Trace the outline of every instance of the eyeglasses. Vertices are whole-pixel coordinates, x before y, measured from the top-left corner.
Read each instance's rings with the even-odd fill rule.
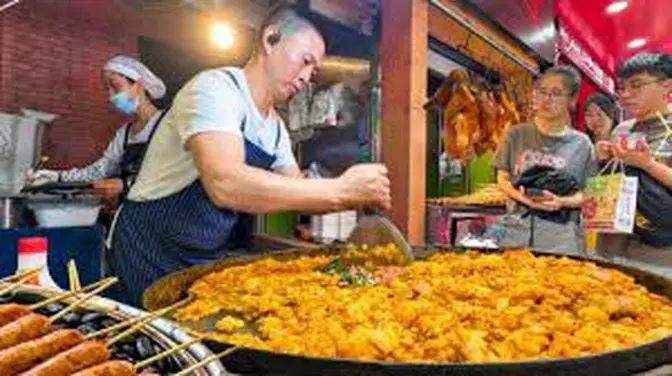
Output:
[[[546,98],[552,101],[556,101],[563,98],[567,98],[571,96],[567,94],[562,92],[556,91],[548,91],[544,89],[539,88],[535,88],[532,94],[540,98]]]
[[[620,96],[627,91],[632,94],[639,94],[644,87],[664,81],[664,79],[657,79],[657,80],[645,82],[634,82],[630,84],[622,84],[616,87],[616,91]]]

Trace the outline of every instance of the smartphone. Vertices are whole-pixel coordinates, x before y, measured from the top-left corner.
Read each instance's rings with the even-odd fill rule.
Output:
[[[525,190],[525,194],[530,197],[538,197],[543,196],[543,189],[535,188],[526,188]]]

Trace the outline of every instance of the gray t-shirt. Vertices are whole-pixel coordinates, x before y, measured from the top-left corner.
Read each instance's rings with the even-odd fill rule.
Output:
[[[581,186],[585,186],[586,180],[597,173],[598,167],[593,145],[588,136],[575,130],[571,130],[561,137],[553,137],[541,134],[533,124],[525,123],[513,127],[509,129],[494,158],[493,165],[496,169],[509,172],[513,182],[527,169],[536,165],[549,166],[573,175]],[[538,219],[532,222],[532,218],[519,216],[529,210],[523,205],[512,201],[510,208],[512,215],[504,217],[500,223],[504,231],[504,236],[500,243],[501,246],[527,246],[557,253],[574,255],[581,254],[585,248],[583,241],[583,232],[580,226],[580,210],[572,210],[570,222],[563,224]]]
[[[535,165],[549,166],[572,174],[577,180],[581,187],[584,187],[587,179],[597,174],[598,166],[593,144],[587,135],[575,130],[570,130],[560,137],[554,137],[542,134],[533,124],[524,123],[509,128],[493,159],[493,165],[495,169],[509,172],[512,181],[516,180],[525,170]]]

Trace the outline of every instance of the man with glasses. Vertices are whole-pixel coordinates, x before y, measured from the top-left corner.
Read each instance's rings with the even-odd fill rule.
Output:
[[[638,204],[638,211],[635,232],[627,241],[627,245],[620,250],[608,250],[608,256],[620,256],[645,263],[646,267],[672,278],[672,215],[668,214],[672,211],[672,115],[669,108],[668,99],[672,90],[672,54],[641,53],[620,64],[616,72],[618,84],[617,92],[623,106],[634,118],[623,123],[616,128],[613,135],[613,142],[605,141],[598,143],[597,148],[600,159],[608,159],[615,158],[624,162],[627,167],[627,174],[639,177]],[[641,140],[636,146],[623,144],[622,139]]]

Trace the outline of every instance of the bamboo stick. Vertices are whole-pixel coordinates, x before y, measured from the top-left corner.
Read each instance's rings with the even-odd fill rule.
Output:
[[[240,349],[240,346],[235,346],[217,354],[212,355],[185,369],[173,375],[174,376],[186,376],[191,372],[215,360],[217,360],[230,354]]]
[[[87,340],[102,336],[115,331],[138,323],[144,320],[152,320],[146,316],[138,316],[118,323],[101,330],[88,334],[85,338]],[[159,316],[163,314],[163,311],[172,309],[172,307],[162,308],[164,309],[155,310],[149,314],[155,314]]]
[[[74,259],[70,259],[68,262],[68,267],[69,285],[71,290],[77,290],[81,289],[81,284],[76,263]]]
[[[173,310],[181,306],[186,303],[190,299],[186,299],[170,306],[162,309],[157,310],[142,318],[135,324],[128,329],[118,334],[114,337],[106,342],[109,346],[141,329],[148,324],[148,322],[152,321],[157,318],[164,315]],[[94,334],[100,335],[100,333],[91,333]]]
[[[63,293],[58,294],[29,306],[29,310],[34,310],[42,308],[50,304],[58,301],[63,300],[81,293],[87,292],[100,286],[110,280],[110,278],[106,278],[77,290],[73,291],[67,291]]]
[[[49,322],[53,323],[64,316],[83,304],[95,295],[103,291],[115,283],[118,282],[118,278],[113,277],[108,280],[97,287],[80,298],[75,302],[68,307],[62,310],[49,318]]]
[[[134,318],[119,322],[119,323],[89,334],[84,338],[88,340],[97,337],[102,336],[120,329],[122,329],[137,323],[145,318],[143,317],[134,317]]]
[[[35,269],[30,271],[30,272],[25,274],[17,281],[12,283],[8,286],[0,290],[0,296],[13,292],[15,290],[32,278],[33,278],[35,274],[39,273],[42,268],[38,268],[40,269]]]
[[[5,283],[3,282],[8,282],[12,281],[16,279],[19,279],[29,274],[32,275],[38,272],[43,268],[41,267],[36,267],[38,268],[33,268],[24,270],[18,273],[16,273],[10,276],[5,277],[1,279],[0,278],[0,282]]]
[[[155,355],[140,362],[134,365],[135,370],[137,371],[148,366],[153,363],[169,356],[179,351],[187,348],[194,344],[199,342],[201,340],[197,338],[191,341],[187,342],[175,347]]]

